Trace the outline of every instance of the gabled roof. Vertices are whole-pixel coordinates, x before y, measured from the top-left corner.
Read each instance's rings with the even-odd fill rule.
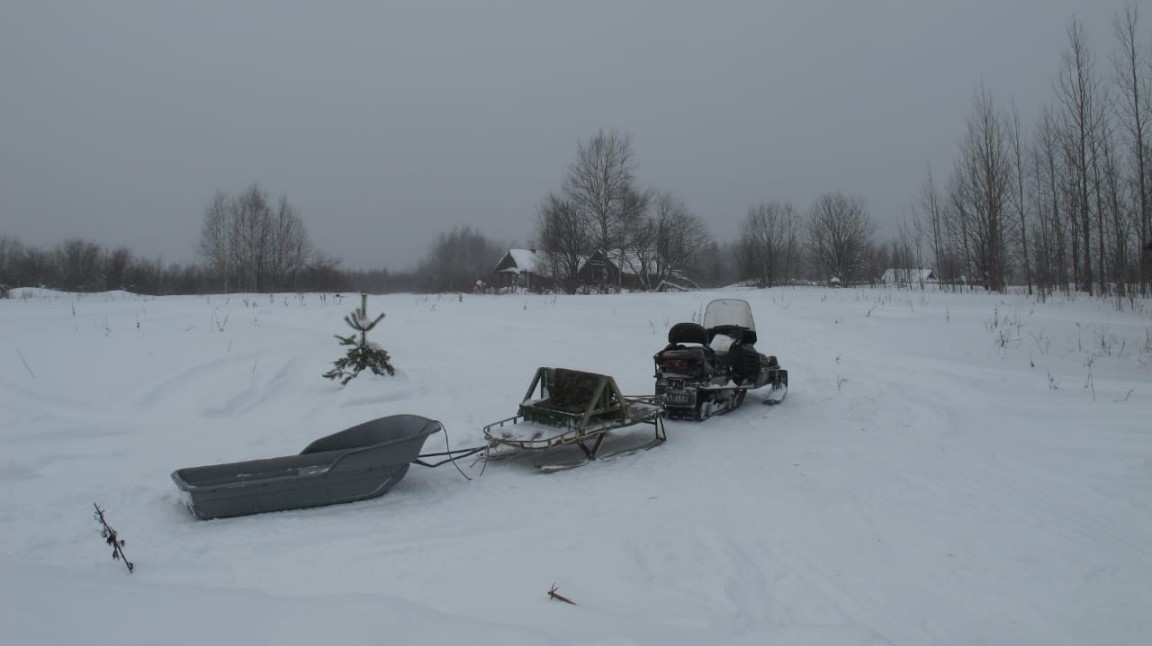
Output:
[[[535,250],[529,249],[512,249],[508,251],[512,257],[517,267],[526,271],[535,271],[540,261],[540,256]]]
[[[535,250],[531,249],[510,249],[501,259],[497,264],[494,271],[498,271],[514,273],[527,272],[537,272],[544,262],[541,254]]]

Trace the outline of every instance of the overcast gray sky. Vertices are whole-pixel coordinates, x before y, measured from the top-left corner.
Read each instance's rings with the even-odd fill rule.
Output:
[[[203,208],[219,188],[234,194],[255,181],[275,197],[283,194],[300,209],[314,243],[352,268],[412,266],[428,249],[438,233],[469,225],[494,239],[525,244],[533,238],[536,204],[559,185],[580,141],[606,127],[631,134],[641,186],[672,190],[708,223],[718,240],[734,239],[748,206],[773,198],[805,208],[822,192],[837,190],[863,197],[885,233],[912,203],[927,162],[947,171],[980,81],[1005,105],[1015,99],[1026,122],[1050,101],[1070,18],[1076,14],[1087,29],[1102,73],[1113,45],[1111,21],[1122,0],[940,0],[638,1],[547,0],[301,2],[281,0],[118,1],[6,0],[0,4],[0,233],[43,248],[76,236],[174,262],[194,261]],[[1141,0],[1145,35],[1152,19],[1147,0]]]

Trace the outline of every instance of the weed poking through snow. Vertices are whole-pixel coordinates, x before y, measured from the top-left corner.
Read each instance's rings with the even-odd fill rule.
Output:
[[[104,515],[104,511],[94,502],[95,513],[94,514],[95,520],[101,524],[101,535],[109,546],[113,547],[112,558],[123,562],[130,573],[134,572],[134,564],[127,559],[123,549],[126,544],[125,540],[119,538],[118,534],[108,523]]]

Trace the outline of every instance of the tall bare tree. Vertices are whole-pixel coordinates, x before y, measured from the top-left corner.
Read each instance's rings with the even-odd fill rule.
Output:
[[[1015,186],[1015,191],[1013,198],[1017,219],[1018,233],[1022,255],[1022,266],[1029,296],[1033,294],[1032,268],[1028,245],[1028,230],[1029,226],[1027,214],[1028,203],[1025,197],[1025,192],[1027,169],[1025,162],[1025,145],[1023,141],[1022,127],[1018,108],[1013,101],[1010,125],[1010,142],[1012,155]]]
[[[702,256],[711,241],[711,235],[703,222],[678,198],[668,191],[661,191],[654,194],[652,214],[648,227],[651,232],[652,254],[652,263],[655,269],[654,287],[673,278],[676,273],[691,275],[700,273]]]
[[[649,193],[641,191],[629,185],[623,192],[619,208],[619,214],[614,226],[612,238],[615,242],[614,249],[621,269],[628,268],[637,276],[646,288],[650,288],[655,270],[649,258],[642,258],[649,247],[652,234],[647,215],[651,197]],[[623,271],[616,273],[618,290],[622,285]]]
[[[1074,16],[1067,30],[1068,46],[1062,54],[1062,64],[1057,83],[1058,98],[1062,109],[1062,116],[1072,183],[1075,192],[1073,199],[1076,235],[1080,244],[1081,265],[1077,268],[1079,286],[1091,295],[1094,289],[1094,275],[1092,261],[1092,208],[1091,193],[1093,189],[1092,148],[1097,135],[1102,111],[1099,96],[1099,81],[1096,75],[1094,58],[1088,46],[1087,37],[1081,24]]]
[[[122,289],[129,290],[133,287],[128,280],[129,271],[134,261],[132,252],[128,247],[121,246],[103,254],[103,267],[102,272],[106,290]]]
[[[921,270],[926,269],[923,256],[923,232],[915,218],[910,219],[906,217],[897,222],[896,236],[891,240],[891,254],[890,263],[883,268],[914,269],[918,271],[906,276],[898,276],[897,280],[913,283],[920,288],[924,287],[925,277]]]
[[[570,166],[564,182],[563,191],[566,198],[581,215],[590,222],[594,248],[607,252],[619,247],[617,240],[621,230],[621,221],[625,216],[626,201],[630,198],[629,192],[633,187],[633,176],[636,166],[631,145],[631,136],[617,132],[601,130],[588,141],[579,143],[576,158]]]
[[[808,244],[814,264],[828,277],[836,276],[845,281],[851,282],[860,279],[870,250],[874,225],[861,198],[834,192],[821,195],[810,209],[807,222]]]
[[[975,234],[972,214],[967,207],[971,200],[969,196],[970,191],[961,166],[958,162],[952,169],[945,191],[946,196],[944,214],[946,237],[950,255],[956,262],[958,283],[969,284],[972,278],[977,272],[975,265]]]
[[[199,246],[199,253],[207,264],[209,270],[220,281],[219,286],[227,294],[232,286],[230,270],[232,269],[233,260],[231,246],[229,196],[223,191],[217,191],[211,202],[204,209]]]
[[[1135,3],[1127,3],[1122,13],[1116,15],[1113,26],[1119,48],[1113,57],[1113,77],[1118,93],[1115,103],[1134,166],[1132,182],[1136,199],[1138,236],[1141,243],[1152,243],[1152,183],[1149,176],[1152,163],[1150,159],[1149,109],[1152,104],[1152,57],[1146,44],[1142,45],[1139,40],[1139,13]],[[1152,268],[1148,262],[1140,262],[1138,270],[1139,290],[1147,296],[1152,286]]]
[[[561,195],[550,193],[537,210],[537,239],[547,259],[552,279],[570,293],[576,290],[576,277],[582,261],[590,251],[593,244],[587,221],[573,202]]]
[[[245,291],[263,292],[267,287],[265,283],[271,233],[271,211],[267,193],[257,185],[253,184],[237,196],[232,203],[232,221],[235,241],[233,247],[237,260],[237,274],[241,281],[240,288]]]
[[[268,261],[268,272],[272,279],[275,290],[295,289],[297,276],[304,270],[313,254],[310,241],[302,219],[297,209],[283,196],[279,199],[272,221],[272,228]]]
[[[930,164],[926,166],[926,175],[920,186],[917,225],[930,246],[933,262],[933,267],[941,284],[955,284],[963,273],[960,263],[948,242],[947,232],[946,209],[944,201],[937,186],[933,170]]]
[[[1057,287],[1062,291],[1068,291],[1074,272],[1070,267],[1068,260],[1070,237],[1064,215],[1066,200],[1064,159],[1057,115],[1049,108],[1045,107],[1037,124],[1031,152],[1031,200],[1037,216],[1038,247],[1035,254],[1039,285],[1043,294],[1051,294]]]
[[[988,92],[982,85],[977,92],[955,169],[955,179],[950,197],[955,216],[961,219],[961,231],[970,244],[967,248],[971,264],[986,289],[1000,291],[1005,288],[1007,275],[1007,235],[1013,189],[1013,167],[1009,144],[1009,132],[1004,118],[996,109]]]
[[[255,183],[234,197],[220,190],[204,210],[198,251],[220,288],[227,292],[234,290],[263,292],[295,288],[297,276],[313,261],[314,254],[306,228],[298,211],[285,197],[281,197],[274,210],[265,191]]]
[[[1121,300],[1127,295],[1129,282],[1135,282],[1134,289],[1139,290],[1138,276],[1129,276],[1129,250],[1136,218],[1135,209],[1129,207],[1129,202],[1121,186],[1121,170],[1114,144],[1115,138],[1111,132],[1112,122],[1105,120],[1102,136],[1098,138],[1093,155],[1096,181],[1097,209],[1101,224],[1101,255],[1106,262],[1100,264],[1110,290]]]
[[[797,213],[790,203],[767,201],[750,208],[742,224],[739,246],[739,262],[744,275],[755,278],[760,287],[768,287],[782,284],[788,279],[795,278],[798,241]]]
[[[22,278],[18,270],[21,257],[24,252],[23,245],[18,239],[5,235],[0,235],[0,285],[11,287],[21,286]]]
[[[102,250],[99,245],[79,238],[70,238],[59,244],[56,248],[55,254],[56,264],[59,269],[59,287],[69,291],[95,291],[104,287],[102,272]]]

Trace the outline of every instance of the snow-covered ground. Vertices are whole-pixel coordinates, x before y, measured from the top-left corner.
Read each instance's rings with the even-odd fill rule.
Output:
[[[1121,313],[1108,302],[914,291],[805,288],[600,296],[372,296],[368,312],[388,314],[370,337],[392,353],[396,377],[361,376],[344,388],[320,377],[343,352],[334,337],[359,298],[307,295],[150,298],[121,293],[78,295],[19,289],[0,303],[0,641],[6,644],[597,644],[902,644],[1149,644],[1152,636],[1152,302]],[[481,444],[483,425],[513,414],[537,366],[558,366],[611,374],[629,395],[652,392],[652,358],[673,322],[698,320],[707,301],[719,297],[746,298],[754,308],[763,350],[790,369],[791,390],[784,404],[768,408],[755,391],[738,411],[700,423],[667,422],[669,441],[650,451],[547,475],[522,462],[462,463],[461,469],[414,467],[388,495],[353,504],[211,521],[194,520],[169,475],[178,468],[298,453],[312,439],[382,415],[411,412],[439,419],[448,431],[428,438],[426,451]],[[136,568],[134,575],[112,559],[92,515],[94,501],[104,508]],[[576,606],[547,598],[553,584]]]

